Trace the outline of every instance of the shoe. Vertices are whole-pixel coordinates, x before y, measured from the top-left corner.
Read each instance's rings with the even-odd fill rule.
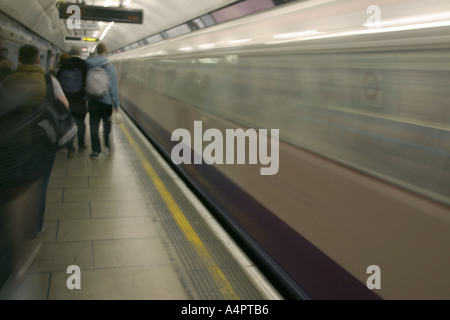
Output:
[[[87,146],[85,145],[81,146],[79,146],[78,150],[79,152],[83,151],[87,149]]]
[[[94,152],[92,153],[91,153],[89,157],[92,159],[98,159],[99,157],[99,152]]]
[[[70,158],[74,158],[75,154],[76,153],[72,150],[71,149],[68,153],[67,157]]]

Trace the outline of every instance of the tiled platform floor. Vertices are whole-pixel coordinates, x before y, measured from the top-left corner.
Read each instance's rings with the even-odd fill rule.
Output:
[[[113,135],[115,143],[114,154],[102,153],[97,160],[90,159],[90,143],[89,130],[86,135],[87,149],[76,153],[74,158],[67,158],[67,150],[58,151],[49,184],[45,217],[46,231],[40,236],[41,244],[33,263],[21,281],[7,286],[0,294],[0,299],[69,300],[188,300],[221,298],[217,288],[209,287],[210,283],[203,276],[208,268],[194,263],[199,269],[194,268],[191,260],[188,267],[184,265],[179,250],[186,254],[188,247],[175,247],[168,233],[175,231],[167,227],[168,220],[161,215],[162,208],[157,196],[150,195],[148,185],[144,185],[131,158],[130,142],[125,127],[114,124]],[[264,278],[252,262],[247,258],[204,209],[198,208],[210,226],[213,235],[222,235],[207,242],[222,241],[229,252],[217,253],[240,262],[233,264],[236,269],[225,263],[228,272],[236,272],[233,277],[240,280],[238,286],[242,292],[241,300],[245,296],[280,300],[281,297]],[[80,289],[67,288],[74,276],[68,268],[74,265],[80,268]],[[162,173],[165,179],[181,180],[167,165]],[[202,285],[194,284],[189,271],[199,275]],[[124,118],[129,128],[135,130],[128,118]],[[164,161],[159,159],[155,156],[152,161]],[[177,192],[189,193],[185,190]],[[189,259],[197,259],[194,255]]]
[[[178,300],[189,299],[160,236],[154,213],[144,194],[139,180],[129,162],[117,138],[115,151],[112,157],[102,153],[99,160],[89,160],[90,148],[76,154],[74,158],[68,160],[66,149],[58,152],[52,173],[47,196],[46,221],[47,230],[41,236],[42,246],[34,263],[23,281],[9,290],[6,299],[153,299],[165,299]],[[71,265],[78,265],[81,270],[81,289],[68,290],[66,281],[72,274],[67,273],[67,268]],[[90,146],[88,134],[86,142]]]

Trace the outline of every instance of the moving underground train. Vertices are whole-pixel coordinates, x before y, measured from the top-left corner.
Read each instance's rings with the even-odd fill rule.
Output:
[[[241,18],[111,56],[118,73],[122,107],[153,143],[242,244],[250,250],[255,261],[274,279],[278,278],[288,296],[309,299],[450,299],[450,3],[446,0],[382,0],[376,1],[312,0],[294,2],[268,11]]]
[[[122,108],[205,203],[286,297],[309,299],[450,299],[450,3],[446,0],[380,0],[376,2],[365,0],[310,0],[293,2],[264,12],[233,20],[160,42],[109,56],[117,69]],[[10,59],[13,69],[18,65],[15,54],[22,43],[35,43],[41,49],[41,65],[47,69],[55,64],[61,51],[46,40],[32,35],[20,25],[10,20],[0,30],[2,55]],[[7,30],[15,30],[17,34],[29,34],[29,38],[17,39]]]

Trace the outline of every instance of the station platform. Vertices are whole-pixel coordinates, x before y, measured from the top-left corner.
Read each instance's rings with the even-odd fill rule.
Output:
[[[68,158],[65,148],[57,153],[48,190],[45,217],[46,231],[40,236],[41,240],[21,278],[3,287],[1,299],[34,300],[259,300],[283,300],[281,296],[221,227],[214,218],[127,117],[122,112],[122,123],[113,123],[114,153],[102,152],[98,160],[90,159],[89,120],[87,116],[86,150],[76,153],[74,158]],[[79,267],[80,288],[69,289],[70,276],[75,275],[70,266]]]

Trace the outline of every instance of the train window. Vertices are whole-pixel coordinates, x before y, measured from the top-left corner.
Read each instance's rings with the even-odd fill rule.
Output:
[[[181,24],[183,25],[180,25],[171,29],[164,31],[163,33],[167,38],[171,38],[187,33],[191,32],[191,28],[186,24]]]
[[[206,26],[202,19],[198,18],[193,20],[192,19],[192,23],[198,28],[196,29],[202,29],[206,27]]]
[[[146,43],[149,44],[155,43],[164,40],[163,36],[160,34],[156,34],[154,35],[149,37],[145,39]]]
[[[200,19],[205,25],[206,26],[212,26],[212,25],[216,24],[216,22],[214,18],[209,14],[207,14],[202,16],[201,15]]]

